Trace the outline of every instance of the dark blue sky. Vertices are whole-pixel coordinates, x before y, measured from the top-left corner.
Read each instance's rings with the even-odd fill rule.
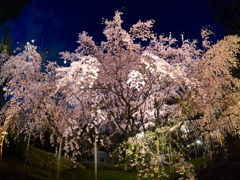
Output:
[[[104,26],[102,23],[102,18],[110,19],[113,17],[115,10],[122,10],[123,14],[122,18],[124,21],[123,25],[124,29],[128,30],[132,24],[136,23],[139,19],[143,21],[151,19],[155,20],[153,31],[159,35],[163,33],[167,35],[170,31],[174,37],[180,39],[180,34],[184,32],[185,38],[196,39],[200,39],[200,34],[202,27],[209,25],[213,27],[212,30],[215,32],[217,40],[223,38],[223,33],[216,23],[212,20],[211,13],[208,8],[205,0],[147,0],[143,1],[137,0],[65,0],[34,0],[26,6],[18,20],[11,24],[11,34],[13,38],[13,43],[15,46],[18,41],[24,44],[28,41],[35,39],[35,44],[39,46],[43,39],[43,46],[49,52],[47,60],[58,60],[59,56],[58,53],[62,51],[74,51],[77,47],[78,34],[83,31],[87,31],[91,37],[92,35],[94,40],[99,42],[104,39],[102,32]]]

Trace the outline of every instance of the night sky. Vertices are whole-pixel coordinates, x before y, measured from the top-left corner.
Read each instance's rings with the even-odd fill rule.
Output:
[[[154,19],[155,23],[154,27],[152,30],[159,35],[164,33],[166,36],[171,32],[173,37],[180,39],[180,34],[184,33],[186,39],[200,39],[200,32],[203,27],[210,25],[215,33],[215,38],[222,39],[223,35],[223,32],[213,20],[211,16],[211,12],[208,8],[205,0],[147,0],[143,1],[137,0],[84,0],[34,0],[26,6],[19,18],[10,25],[11,29],[11,33],[13,44],[15,49],[17,46],[17,42],[24,44],[28,41],[35,39],[35,45],[39,46],[43,43],[43,47],[48,51],[48,55],[47,59],[60,62],[58,53],[62,51],[74,51],[77,47],[78,34],[83,31],[88,32],[90,36],[92,36],[95,41],[99,42],[105,39],[102,33],[105,26],[102,24],[103,18],[111,20],[116,10],[119,10],[123,12],[122,19],[124,20],[123,27],[124,29],[129,30],[132,24],[136,23],[140,20],[144,21]]]

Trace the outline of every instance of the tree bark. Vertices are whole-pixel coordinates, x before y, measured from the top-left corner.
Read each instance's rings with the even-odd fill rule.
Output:
[[[2,132],[0,138],[0,163],[2,160],[2,156],[3,148],[4,140],[6,133],[7,132]]]
[[[25,178],[27,175],[27,163],[29,148],[30,142],[32,131],[32,129],[31,129],[28,136],[28,140],[26,150],[25,157],[24,168],[25,174]]]
[[[97,154],[97,135],[95,135],[94,144],[94,156],[95,170],[95,180],[97,180],[98,179],[97,174],[97,157],[98,159]]]
[[[62,137],[60,138],[59,147],[58,155],[57,164],[57,178],[55,179],[59,180],[60,172],[60,162],[62,147]]]
[[[157,150],[158,162],[158,170],[157,174],[158,172],[157,179],[158,180],[160,180],[161,171],[160,167],[161,169],[160,158],[160,149],[159,145],[160,147],[159,141],[159,137],[157,137],[157,145],[156,143],[157,148],[156,146]]]

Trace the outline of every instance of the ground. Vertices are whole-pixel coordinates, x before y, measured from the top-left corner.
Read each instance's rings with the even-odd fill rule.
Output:
[[[7,155],[8,156],[4,156],[4,158],[2,162],[0,162],[0,179],[3,180],[35,180],[37,179],[28,176],[26,177],[15,167],[16,161],[20,161],[18,159]],[[20,163],[22,163],[21,161]]]
[[[218,149],[218,153],[215,154],[212,160],[209,165],[208,165],[203,169],[198,172],[197,173],[197,179],[202,180],[239,180],[240,178],[240,138],[236,139],[232,138],[228,140],[228,142],[226,148],[222,148]],[[5,155],[2,162],[0,162],[0,179],[3,180],[21,180],[25,179],[30,180],[35,180],[35,178],[28,176],[25,178],[24,174],[23,174],[18,170],[17,165],[19,165],[24,166],[23,162],[19,159],[8,154],[5,154]]]

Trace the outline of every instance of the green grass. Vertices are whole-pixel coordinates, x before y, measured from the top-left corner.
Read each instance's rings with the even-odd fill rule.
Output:
[[[136,180],[136,175],[132,173],[124,171],[114,170],[106,170],[98,169],[98,180]],[[94,180],[94,170],[92,169],[86,169],[83,171],[74,171],[66,172],[62,175],[63,179],[67,178],[68,177],[72,177],[73,179],[90,180]]]
[[[30,147],[28,156],[27,173],[28,177],[33,177],[34,179],[45,180],[56,180],[56,156],[52,153],[46,152],[36,148]],[[62,170],[60,175],[60,179],[65,180],[94,180],[94,164],[82,164],[80,163],[74,164],[71,160],[63,157],[61,159],[62,164],[61,168]],[[117,166],[113,165],[98,165],[98,180],[136,180],[136,174],[124,170],[124,166],[122,165]],[[9,174],[11,170],[13,170],[23,175],[25,174],[24,163],[24,157],[20,158],[12,157],[14,156],[10,156],[4,159],[4,167],[8,166]],[[188,161],[194,165],[196,171],[204,167],[204,165],[211,160],[207,157],[202,157],[194,159]],[[173,178],[178,180],[178,174],[174,173]],[[169,166],[165,166],[166,172],[170,171]],[[77,168],[72,168],[76,164]]]
[[[98,180],[136,180],[136,175],[132,173],[124,171],[125,170],[112,170],[98,169]],[[60,179],[65,180],[94,180],[94,169],[90,168],[86,168],[85,170],[72,169],[65,171],[61,172],[60,177]],[[28,177],[32,177],[36,179],[43,180],[55,180],[56,178],[56,172],[54,171],[49,170],[45,168],[41,168],[32,166],[28,164],[27,169],[27,173]],[[24,163],[22,160],[12,157],[11,160],[11,167],[14,166],[14,169],[24,175]],[[0,176],[1,178],[1,173]]]
[[[35,148],[31,146],[30,145],[29,150],[27,157],[27,163],[32,166],[34,167],[47,169],[49,171],[56,171],[57,169],[57,157],[52,153],[44,151],[40,149]],[[84,170],[85,168],[80,162],[75,163],[68,158],[64,157],[61,157],[60,162],[60,168],[62,172],[67,171],[74,169],[74,165],[77,170]],[[23,156],[22,159],[25,159],[25,156]],[[24,152],[23,154],[25,154]]]
[[[98,180],[136,180],[136,175],[132,173],[120,170],[108,170],[98,169]],[[60,179],[65,180],[94,180],[94,169],[88,169],[82,170],[72,169],[67,171],[61,172],[60,177]],[[28,177],[31,177],[35,179],[44,180],[55,180],[56,178],[56,172],[52,171],[50,171],[47,169],[42,168],[38,168],[28,165],[27,169],[27,173]],[[19,172],[20,174],[24,175],[24,162],[18,159],[12,157],[11,160],[15,161],[13,163],[12,161],[10,166],[9,164],[9,169],[14,166],[15,171]],[[1,173],[0,176],[1,178]]]
[[[210,157],[198,157],[200,158],[195,158],[188,161],[189,162],[193,164],[194,166],[194,170],[197,171],[203,168],[204,168],[204,166],[208,164],[210,161]]]
[[[27,179],[32,178],[40,180],[56,180],[56,164],[57,160],[54,154],[32,147],[30,146],[27,161]],[[86,164],[88,168],[84,168],[86,167],[80,163],[75,164],[69,159],[61,156],[61,168],[60,179],[65,180],[94,180],[94,164]],[[99,169],[98,170],[98,180],[120,180],[124,179],[129,180],[136,180],[136,175],[132,173],[123,170],[123,166],[117,167],[114,165],[98,165]],[[25,173],[24,164],[24,155],[20,158],[15,157],[11,154],[7,154],[7,156],[3,158],[3,163],[0,162],[0,168],[4,168],[4,174],[10,174],[14,171],[19,177],[24,177]],[[2,175],[0,170],[0,178],[6,179]],[[76,168],[72,167],[76,165]],[[22,178],[14,177],[20,179]]]

